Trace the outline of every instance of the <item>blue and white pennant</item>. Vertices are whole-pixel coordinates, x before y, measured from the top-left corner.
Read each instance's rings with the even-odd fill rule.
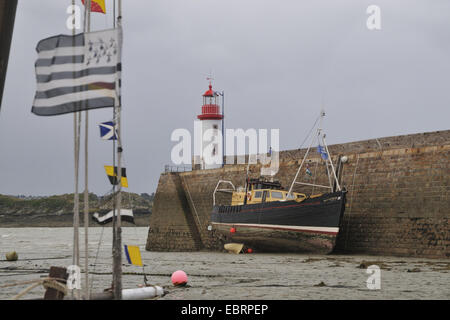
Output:
[[[328,159],[328,155],[324,147],[319,144],[317,148],[317,151],[321,156],[323,160],[327,160]]]
[[[110,121],[108,122],[100,123],[99,125],[100,129],[100,133],[101,139],[106,140],[117,140],[117,129],[116,131],[114,122]]]

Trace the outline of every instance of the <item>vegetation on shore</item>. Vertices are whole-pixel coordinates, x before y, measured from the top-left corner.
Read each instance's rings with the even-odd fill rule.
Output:
[[[0,195],[0,214],[21,214],[25,215],[30,214],[40,214],[44,213],[61,214],[73,212],[74,204],[74,193],[70,194],[56,195],[45,197],[28,197],[20,196]],[[143,212],[151,212],[154,194],[149,195],[145,193],[141,194],[122,192],[122,202],[124,207],[129,208]],[[91,193],[89,195],[89,202],[90,212],[109,210],[113,208],[112,194],[101,197]],[[79,195],[80,206],[80,212],[84,208],[83,193]]]

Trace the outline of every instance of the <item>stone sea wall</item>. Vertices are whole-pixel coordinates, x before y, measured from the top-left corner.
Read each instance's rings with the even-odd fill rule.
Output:
[[[382,138],[328,146],[335,164],[340,156],[348,156],[348,161],[342,165],[340,182],[348,191],[346,208],[337,241],[335,252],[449,258],[450,254],[450,229],[449,225],[450,211],[450,130]],[[175,173],[163,173],[160,178],[151,217],[146,249],[153,251],[177,251],[218,250],[222,249],[222,239],[208,228],[212,203],[212,194],[219,179],[232,181],[235,186],[243,186],[245,182],[247,165],[226,165],[224,168]],[[280,151],[280,166],[275,178],[288,188],[307,149]],[[308,156],[306,164],[313,175],[305,175],[305,167],[298,177],[304,182],[328,185],[328,178],[317,154],[314,150]],[[295,191],[309,193],[322,191],[316,188],[296,185]],[[250,177],[258,177],[260,166],[254,164],[250,169]]]

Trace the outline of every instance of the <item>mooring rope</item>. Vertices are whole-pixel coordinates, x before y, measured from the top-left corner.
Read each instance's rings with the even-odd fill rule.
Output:
[[[59,291],[67,295],[67,289],[66,285],[60,282],[61,281],[65,283],[66,279],[48,277],[43,279],[17,282],[0,286],[0,288],[4,288],[23,285],[29,284],[33,284],[28,287],[10,299],[13,300],[17,300],[21,298],[21,297],[25,295],[33,289],[40,285],[43,285],[45,289],[51,288]]]

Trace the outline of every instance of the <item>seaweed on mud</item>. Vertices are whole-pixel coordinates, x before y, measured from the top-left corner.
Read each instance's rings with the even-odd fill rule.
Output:
[[[363,260],[358,267],[358,268],[363,269],[367,269],[369,266],[374,265],[378,266],[380,269],[387,270],[391,270],[392,268],[388,266],[388,265],[381,261],[369,261]]]
[[[344,266],[338,263],[336,263],[332,265],[327,266],[330,267],[344,267]]]
[[[321,282],[313,286],[316,287],[323,287],[327,286],[322,280]]]
[[[307,258],[307,259],[303,261],[303,263],[307,263],[320,261],[324,259],[318,258]]]
[[[417,263],[419,263],[422,265],[424,265],[430,267],[432,271],[439,271],[437,272],[444,271],[450,271],[450,262],[436,261],[421,261]]]
[[[432,271],[450,271],[450,264],[445,265],[447,266],[435,267],[434,268],[433,266]]]

